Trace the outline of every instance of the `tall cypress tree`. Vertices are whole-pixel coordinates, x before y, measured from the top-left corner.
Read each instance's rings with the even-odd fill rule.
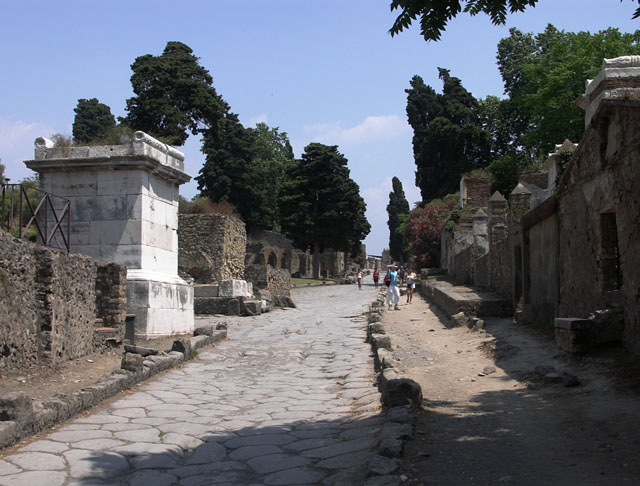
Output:
[[[409,204],[404,194],[402,183],[395,175],[392,180],[392,192],[389,193],[389,203],[387,206],[389,235],[389,248],[391,257],[396,261],[404,262],[407,256],[403,245],[403,237],[400,228],[408,216],[410,209]]]
[[[491,140],[488,133],[482,128],[478,104],[474,97],[463,87],[460,79],[451,76],[448,69],[439,68],[439,76],[443,83],[443,94],[438,94],[429,86],[425,85],[421,77],[415,75],[411,81],[411,89],[406,90],[408,122],[414,130],[413,143],[414,158],[416,166],[416,186],[420,188],[422,199],[428,201],[456,191],[462,174],[474,169],[484,167],[491,161]]]
[[[306,147],[301,160],[297,161],[284,188],[281,204],[281,223],[284,234],[293,240],[294,244],[301,249],[311,248],[314,256],[314,277],[319,277],[319,254],[326,248],[348,252],[354,255],[359,251],[361,242],[370,231],[370,226],[365,216],[366,205],[359,193],[359,186],[351,179],[346,158],[338,152],[337,146],[328,146],[317,143],[312,143]]]

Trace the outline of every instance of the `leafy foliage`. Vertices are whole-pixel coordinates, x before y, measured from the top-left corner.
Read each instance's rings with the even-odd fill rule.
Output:
[[[602,67],[603,59],[640,53],[640,30],[633,33],[620,33],[618,29],[611,28],[592,34],[588,32],[568,33],[557,29],[552,25],[548,25],[545,31],[535,36],[531,33],[525,34],[514,28],[510,29],[510,35],[498,43],[498,65],[509,100],[505,102],[504,112],[508,113],[507,119],[509,124],[505,129],[517,153],[522,154],[527,158],[543,158],[558,143],[567,138],[576,141],[580,139],[584,130],[584,112],[574,104],[574,100],[583,93],[585,80],[595,77]]]
[[[389,202],[387,206],[389,234],[389,246],[390,254],[393,260],[402,262],[406,261],[407,257],[403,242],[403,236],[401,230],[401,226],[408,216],[410,208],[403,189],[402,182],[396,177],[392,177],[392,192],[389,193]]]
[[[109,134],[116,126],[116,121],[110,110],[109,106],[99,102],[95,97],[91,99],[79,99],[76,108],[74,108],[75,115],[72,130],[73,139],[76,144],[85,144],[106,138]]]
[[[365,216],[366,205],[359,193],[359,186],[351,179],[346,158],[338,152],[337,146],[328,146],[317,143],[311,143],[306,147],[301,159],[294,164],[291,170],[289,179],[285,182],[281,205],[281,223],[284,234],[293,240],[295,246],[302,249],[313,248],[314,257],[314,278],[318,275],[317,256],[326,248],[342,251],[347,251],[354,255],[358,253],[362,241],[370,231],[370,226]]]
[[[443,94],[437,94],[431,87],[426,85],[420,76],[414,76],[410,83],[411,89],[405,90],[407,94],[407,111],[408,121],[414,131],[413,142],[414,159],[417,167],[416,174],[416,184],[420,189],[423,200],[427,201],[454,192],[458,187],[460,176],[464,173],[474,169],[486,166],[490,160],[491,141],[488,132],[482,127],[478,102],[462,85],[461,81],[455,77],[451,77],[448,70],[439,68],[440,77],[443,81]]]
[[[410,252],[415,256],[418,267],[438,267],[440,262],[440,247],[441,233],[444,226],[458,206],[459,202],[459,194],[452,194],[440,199],[434,199],[422,207],[418,206],[411,211],[402,229],[406,241]]]
[[[144,55],[137,58],[131,66],[133,73],[131,81],[135,96],[126,101],[127,116],[120,121],[135,130],[142,130],[172,145],[183,145],[189,136],[189,131],[194,135],[217,129],[218,125],[227,109],[227,105],[217,94],[213,86],[213,79],[207,70],[199,64],[191,48],[180,42],[168,42],[161,56]]]
[[[426,41],[438,41],[446,28],[447,23],[463,11],[473,16],[482,13],[488,15],[494,25],[502,25],[506,22],[507,13],[522,12],[528,7],[534,7],[539,0],[466,0],[464,7],[462,0],[392,0],[390,7],[391,11],[399,9],[399,14],[390,30],[392,36],[398,34],[409,27],[415,20],[420,19],[421,34]],[[640,6],[634,11],[633,19],[640,17]]]
[[[205,164],[196,178],[201,195],[216,203],[230,203],[235,207],[249,228],[258,229],[279,230],[279,199],[282,186],[289,168],[293,163],[293,153],[287,134],[275,128],[270,128],[264,123],[258,124],[255,129],[245,128],[234,113],[227,113],[217,131],[207,131],[203,139],[203,152],[206,156]]]

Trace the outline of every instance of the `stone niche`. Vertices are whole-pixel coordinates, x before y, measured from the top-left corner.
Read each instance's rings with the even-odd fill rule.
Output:
[[[39,138],[35,140],[35,160],[24,162],[31,169],[39,173],[40,190],[71,200],[71,226],[70,243],[72,252],[86,255],[100,261],[116,262],[127,266],[127,314],[135,314],[135,335],[147,337],[191,332],[194,326],[193,307],[193,290],[178,274],[178,187],[192,178],[184,172],[184,154],[138,130],[130,142],[120,145],[71,147],[54,147],[50,140]]]

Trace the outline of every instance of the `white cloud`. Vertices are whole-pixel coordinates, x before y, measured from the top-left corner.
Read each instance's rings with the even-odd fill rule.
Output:
[[[12,121],[0,118],[0,156],[1,162],[5,167],[5,175],[15,182],[31,175],[32,173],[23,163],[24,160],[33,159],[34,154],[33,143],[36,138],[43,136],[47,137],[56,131],[50,127],[42,123],[38,122]]]
[[[246,126],[249,127],[253,127],[259,123],[268,123],[268,119],[266,113],[262,113],[249,118],[248,122]]]
[[[410,132],[410,127],[406,121],[396,114],[392,115],[369,116],[365,118],[363,122],[350,128],[343,128],[339,122],[325,123],[304,126],[305,133],[309,134],[314,141],[331,145],[357,145],[377,141],[390,140]]]

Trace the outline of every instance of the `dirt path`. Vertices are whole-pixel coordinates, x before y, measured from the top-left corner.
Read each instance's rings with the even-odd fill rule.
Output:
[[[574,361],[559,356],[553,341],[504,319],[493,319],[485,322],[485,332],[449,327],[448,319],[417,295],[409,305],[403,296],[399,312],[387,312],[384,319],[390,331],[394,357],[410,377],[421,384],[424,396],[423,410],[419,412],[415,438],[406,444],[402,473],[408,477],[406,484],[433,485],[599,485],[640,484],[640,395],[637,389],[639,370],[636,363],[626,363],[627,378],[612,373],[612,361],[605,356]]]

